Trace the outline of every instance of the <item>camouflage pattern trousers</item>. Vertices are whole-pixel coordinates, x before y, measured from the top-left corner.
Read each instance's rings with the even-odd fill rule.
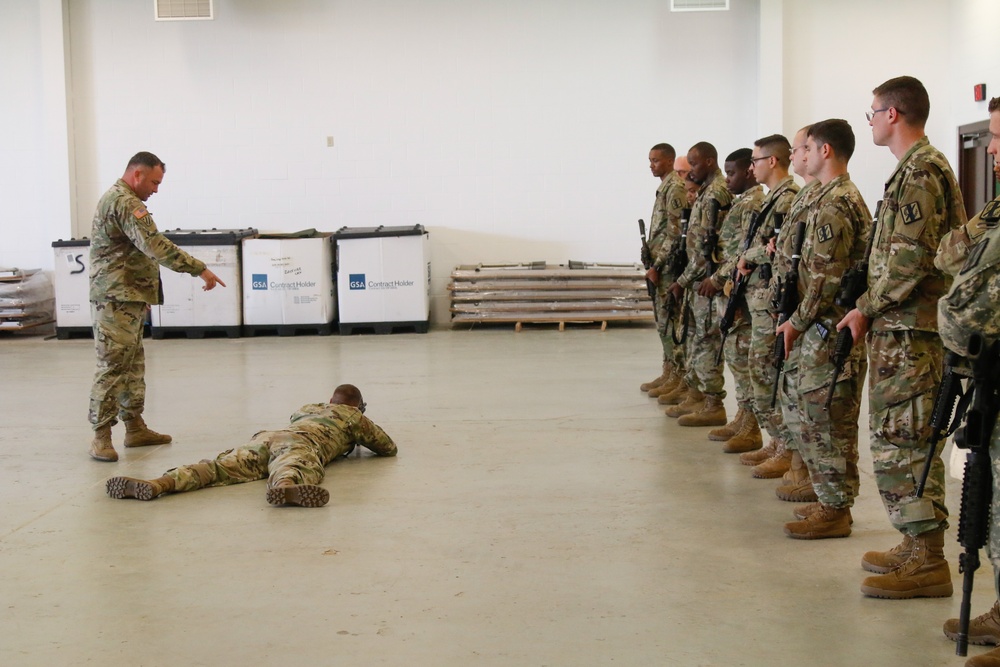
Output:
[[[325,464],[320,457],[319,448],[301,435],[287,431],[261,431],[254,435],[249,443],[241,447],[225,451],[212,460],[206,459],[197,464],[182,466],[169,470],[164,474],[174,480],[176,492],[190,491],[208,487],[225,486],[268,478],[268,488],[284,483],[299,484],[319,484],[325,476]]]
[[[797,367],[789,368],[787,363],[782,377],[779,397],[784,423],[797,440],[799,453],[806,465],[814,491],[822,504],[837,508],[851,507],[859,491],[860,481],[858,466],[858,423],[863,385],[864,367],[858,368],[850,376],[838,382],[834,388],[834,397],[829,413],[825,407],[828,391],[826,386],[807,392],[800,392],[801,378]],[[863,367],[864,362],[860,360],[847,361]],[[834,367],[830,363],[828,376],[832,377]]]
[[[730,330],[724,344],[724,359],[734,377],[736,400],[739,407],[753,412],[753,388],[751,384],[749,354],[751,335],[751,328],[748,320],[742,316],[738,316],[736,321]]]
[[[927,459],[927,445],[931,432],[931,422],[936,389],[942,377],[943,345],[935,332],[905,331],[869,332],[868,349],[870,370],[869,391],[870,443],[876,482],[891,523],[899,531],[912,536],[947,527],[948,510],[945,504],[945,469],[940,454],[941,447],[935,452],[922,498],[917,498],[916,489]]]
[[[990,458],[992,469],[992,494],[989,536],[987,547],[987,552],[993,567],[995,588],[998,599],[1000,599],[1000,422],[994,429],[990,446]]]
[[[97,366],[89,401],[89,420],[95,430],[116,423],[116,417],[127,421],[143,414],[145,397],[145,364],[142,334],[148,305],[142,302],[91,302],[91,311]]]
[[[771,409],[771,397],[775,372],[772,355],[775,341],[775,322],[767,308],[751,308],[751,328],[748,355],[749,376],[751,388],[753,410],[761,427],[766,429],[772,440],[782,443],[787,450],[798,450],[797,440],[785,425],[780,404]]]
[[[721,361],[717,361],[722,344],[719,326],[719,317],[716,311],[714,300],[697,294],[698,282],[687,293],[688,308],[685,316],[689,318],[689,328],[685,348],[686,367],[685,380],[688,385],[706,394],[725,398],[723,369]]]
[[[669,297],[669,285],[673,283],[673,278],[668,276],[662,276],[657,286],[654,308],[656,309],[656,328],[662,345],[664,361],[673,363],[675,367],[683,372],[684,366],[684,345],[675,343],[674,339],[675,333],[679,341],[681,337],[679,315],[683,308]]]

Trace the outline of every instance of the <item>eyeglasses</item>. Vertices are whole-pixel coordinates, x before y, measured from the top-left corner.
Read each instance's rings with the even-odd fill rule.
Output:
[[[877,113],[883,112],[888,110],[893,107],[886,107],[866,112],[865,114],[868,121],[871,122],[874,118]]]
[[[752,157],[750,161],[752,165],[761,160],[766,160],[773,156],[767,155],[769,156],[762,156],[754,158]]]

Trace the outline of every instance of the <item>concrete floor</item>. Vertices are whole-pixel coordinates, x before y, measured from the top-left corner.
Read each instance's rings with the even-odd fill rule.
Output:
[[[794,505],[776,500],[773,481],[756,480],[701,429],[680,428],[637,389],[656,374],[657,344],[651,328],[617,326],[603,332],[590,327],[435,331],[422,335],[147,341],[148,423],[175,436],[173,445],[120,452],[119,464],[99,463],[88,458],[87,398],[94,365],[91,341],[0,337],[0,665],[399,665],[416,666],[745,665],[963,665],[939,628],[958,608],[960,598],[893,602],[862,597],[860,554],[897,543],[875,490],[865,436],[862,440],[862,488],[851,538],[810,542],[787,539],[781,530]],[[399,458],[352,457],[330,465],[325,483],[332,501],[323,509],[268,507],[263,482],[168,496],[150,503],[110,500],[103,491],[106,477],[121,474],[150,477],[240,444],[258,429],[281,427],[300,404],[325,400],[338,382],[356,383],[364,391],[369,413],[398,443]],[[984,612],[994,600],[988,564],[977,579],[972,614]],[[960,589],[954,527],[946,549]],[[959,488],[952,480],[949,505],[957,516]]]

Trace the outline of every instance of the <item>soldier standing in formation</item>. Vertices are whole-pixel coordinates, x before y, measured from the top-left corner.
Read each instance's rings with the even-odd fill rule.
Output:
[[[837,328],[850,327],[856,345],[866,338],[869,361],[869,401],[870,439],[876,482],[891,523],[903,535],[901,544],[885,552],[867,552],[861,561],[866,570],[878,573],[862,581],[861,592],[872,597],[898,598],[951,596],[951,572],[942,550],[948,514],[945,504],[944,465],[936,453],[922,499],[916,496],[916,483],[924,467],[935,393],[942,376],[943,348],[937,329],[937,302],[947,292],[947,277],[932,265],[943,235],[967,222],[961,192],[946,158],[929,144],[923,128],[929,113],[929,98],[922,84],[912,77],[892,78],[875,89],[871,112],[867,113],[875,145],[887,146],[899,162],[887,182],[871,256],[868,288]]]
[[[1000,311],[996,308],[1000,300],[1000,197],[997,197],[965,226],[946,235],[942,241],[935,263],[938,268],[954,276],[954,281],[948,294],[938,302],[938,325],[943,344],[954,352],[965,356],[971,334],[977,333],[992,342],[1000,338]],[[991,516],[987,551],[992,565],[995,591],[1000,598],[1000,425],[994,428],[990,444],[990,458],[993,470]],[[1000,645],[1000,600],[989,611],[969,622],[968,641],[973,644]],[[993,157],[995,177],[1000,180],[1000,98],[993,98],[989,103],[991,140],[987,150]],[[1000,649],[995,649],[972,658],[965,663],[967,667],[1000,667]],[[949,619],[944,625],[944,634],[954,640],[958,638],[959,619]]]
[[[724,162],[727,189],[735,198],[719,234],[718,247],[720,263],[715,273],[701,282],[698,291],[701,296],[709,298],[719,296],[728,297],[734,286],[733,276],[743,243],[760,209],[764,195],[762,186],[758,184],[752,170],[752,151],[748,148],[742,148],[730,154]],[[724,343],[724,358],[734,378],[738,411],[729,423],[709,432],[708,439],[724,442],[723,451],[729,453],[740,453],[760,448],[763,440],[752,407],[753,398],[749,365],[750,323],[745,297],[740,295],[735,316]],[[720,316],[724,313],[728,298],[718,298]]]
[[[698,286],[710,273],[709,261],[714,254],[715,247],[705,247],[713,242],[710,232],[717,232],[719,223],[733,201],[717,163],[718,155],[716,148],[708,142],[701,142],[694,145],[686,154],[691,167],[688,178],[699,185],[699,193],[692,207],[687,237],[688,265],[669,289],[677,303],[683,302],[686,294],[691,326],[687,336],[685,356],[687,366],[685,375],[686,395],[680,403],[667,408],[666,414],[677,419],[681,426],[722,426],[728,422],[723,402],[725,395],[723,372],[721,362],[717,361],[722,340],[713,299],[698,295]]]
[[[650,268],[647,272],[647,277],[656,287],[655,301],[657,330],[663,351],[662,374],[651,382],[640,384],[640,389],[655,397],[668,393],[682,380],[684,373],[683,345],[675,345],[672,332],[680,307],[670,302],[669,286],[677,276],[670,275],[667,263],[670,253],[681,234],[681,210],[686,207],[683,179],[674,167],[676,157],[675,150],[670,144],[663,143],[655,145],[649,152],[650,171],[662,181],[657,189],[649,230]]]
[[[144,202],[157,191],[165,175],[165,164],[150,152],[140,152],[131,158],[122,177],[98,201],[91,234],[89,295],[97,360],[97,368],[90,397],[89,418],[94,434],[89,453],[96,460],[113,462],[119,460],[111,439],[111,428],[120,418],[126,425],[125,448],[170,443],[171,437],[148,429],[142,417],[145,404],[145,364],[142,337],[143,327],[150,304],[163,303],[158,264],[203,279],[205,291],[225,284],[202,262],[179,248],[159,232]]]
[[[851,509],[859,488],[858,457],[858,422],[864,365],[860,354],[853,354],[838,377],[836,387],[828,389],[834,370],[832,360],[835,338],[831,333],[845,311],[834,303],[842,276],[863,254],[871,217],[860,193],[849,177],[848,164],[855,148],[855,137],[848,122],[833,118],[813,124],[808,131],[806,147],[808,173],[819,181],[804,224],[784,231],[790,237],[802,238],[802,246],[791,251],[801,256],[796,283],[785,286],[798,292],[798,306],[788,319],[777,326],[776,335],[783,338],[786,357],[781,400],[784,423],[798,435],[798,447],[818,501],[799,510],[800,520],[785,524],[785,534],[798,539],[818,539],[850,535]],[[829,390],[836,394],[829,411],[825,408]]]

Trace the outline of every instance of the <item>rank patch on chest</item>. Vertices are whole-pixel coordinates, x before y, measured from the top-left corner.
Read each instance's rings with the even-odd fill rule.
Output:
[[[905,224],[910,224],[918,221],[922,219],[922,213],[918,202],[913,202],[903,205],[899,210]]]
[[[984,238],[983,240],[973,247],[965,263],[960,271],[960,275],[968,272],[977,266],[988,244],[990,238]]]
[[[133,216],[137,219],[141,219],[148,214],[148,210],[144,207],[139,207],[133,211]]]
[[[825,243],[833,239],[833,233],[831,225],[829,223],[824,225],[817,230],[817,236],[820,243]]]

